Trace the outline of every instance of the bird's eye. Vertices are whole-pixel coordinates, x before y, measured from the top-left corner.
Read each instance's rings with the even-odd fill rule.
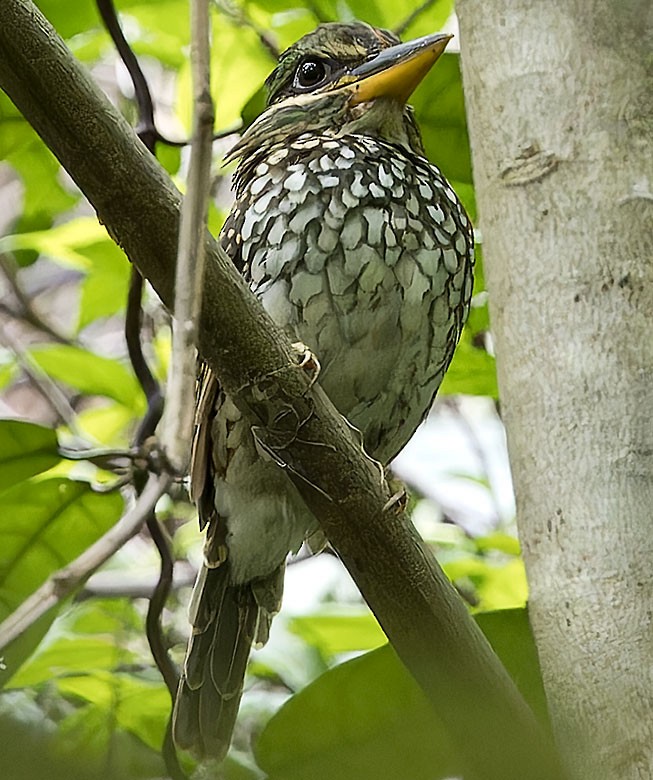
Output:
[[[304,60],[297,68],[295,79],[295,86],[304,89],[310,89],[315,87],[325,80],[329,72],[328,64],[319,59],[312,58]]]

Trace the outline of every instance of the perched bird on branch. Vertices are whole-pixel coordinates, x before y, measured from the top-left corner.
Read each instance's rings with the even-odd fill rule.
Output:
[[[296,341],[307,345],[321,362],[319,381],[339,411],[362,433],[366,452],[385,465],[402,449],[427,413],[455,350],[468,310],[472,289],[473,241],[471,224],[458,198],[438,169],[426,160],[418,128],[406,100],[445,49],[450,36],[436,34],[403,44],[390,32],[358,24],[323,24],[284,52],[268,81],[268,107],[245,133],[231,155],[240,160],[235,177],[236,200],[220,234],[222,245],[273,319]],[[320,527],[286,474],[258,448],[249,425],[206,365],[200,375],[191,483],[202,527],[207,529],[204,565],[199,575],[190,609],[192,633],[174,712],[174,735],[177,745],[203,757],[222,758],[229,748],[251,646],[267,641],[271,620],[280,608],[286,557],[306,540],[319,544]]]

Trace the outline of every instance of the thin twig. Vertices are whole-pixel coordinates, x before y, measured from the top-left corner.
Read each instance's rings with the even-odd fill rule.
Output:
[[[142,316],[143,278],[136,269],[132,268],[127,302],[125,322],[125,335],[130,361],[137,379],[147,399],[147,410],[138,427],[133,443],[136,448],[153,435],[163,413],[164,401],[160,386],[153,374],[144,356],[141,336],[142,328]],[[152,507],[146,518],[147,525],[161,557],[160,575],[149,605],[146,623],[146,632],[152,655],[173,697],[176,686],[176,672],[164,644],[161,616],[171,584],[173,564],[170,551]],[[136,132],[148,150],[154,155],[157,142],[162,138],[156,127],[154,119],[154,107],[148,83],[136,57],[125,38],[112,0],[97,0],[98,9],[117,50],[131,77],[138,109],[138,121]],[[137,494],[142,493],[145,472],[134,472],[133,478]]]
[[[180,222],[175,284],[175,302],[172,343],[172,358],[168,384],[166,409],[164,415],[162,439],[164,451],[173,468],[182,473],[187,471],[194,414],[193,405],[188,402],[193,396],[196,377],[196,357],[197,325],[201,302],[210,180],[214,110],[210,90],[210,25],[209,0],[194,0],[191,4],[191,65],[194,89],[193,133],[186,193],[183,199]]]
[[[124,36],[118,19],[113,0],[95,0],[103,21],[120,57],[128,71],[134,87],[134,91],[138,109],[139,122],[136,128],[136,132],[149,150],[153,151],[156,142],[160,141],[171,146],[184,146],[186,141],[173,141],[163,136],[158,130],[154,121],[154,106],[147,81],[135,55]]]
[[[152,598],[157,585],[158,578],[145,574],[140,575],[136,572],[99,571],[92,575],[85,584],[77,599],[81,599],[97,597],[104,598],[126,598],[131,599]],[[175,575],[173,579],[171,589],[174,591],[191,586],[195,581],[197,574],[196,569],[188,563],[182,566],[179,562],[175,567]]]
[[[62,344],[74,344],[74,341],[66,339],[48,326],[46,322],[33,317],[33,311],[27,311],[21,307],[21,311],[17,311],[10,306],[5,301],[0,301],[0,311],[17,322],[20,322],[38,331],[50,339]]]
[[[179,680],[177,671],[168,654],[163,638],[161,622],[161,616],[172,586],[174,564],[167,535],[161,523],[157,519],[153,510],[147,518],[147,526],[161,558],[161,569],[159,578],[151,595],[146,621],[148,637],[152,636],[156,637],[155,642],[150,643],[152,654],[173,699],[175,695]]]
[[[29,297],[23,289],[17,277],[17,270],[15,262],[5,253],[0,253],[0,266],[11,288],[13,294],[22,309],[20,313],[14,312],[6,303],[1,303],[2,309],[15,319],[20,319],[36,329],[42,332],[56,342],[63,344],[72,344],[71,340],[67,338],[53,328],[35,309]]]
[[[395,27],[394,31],[396,35],[401,36],[418,17],[435,5],[438,0],[427,0],[415,9],[400,23]]]
[[[139,425],[134,442],[135,447],[140,447],[154,432],[161,419],[164,408],[164,398],[159,384],[153,375],[143,353],[141,336],[143,280],[137,269],[133,267],[130,281],[125,322],[125,334],[130,360],[136,376],[147,399],[147,410]],[[171,551],[163,530],[158,522],[152,505],[145,516],[148,528],[159,553],[161,561],[160,575],[149,605],[146,621],[146,633],[153,659],[163,678],[173,701],[176,693],[178,675],[165,644],[161,616],[171,588],[174,565]],[[154,155],[157,142],[171,143],[158,132],[154,120],[154,109],[149,86],[136,57],[125,39],[120,26],[113,0],[96,0],[99,10],[111,37],[132,79],[138,107],[139,119],[136,132],[148,150]],[[171,736],[170,720],[162,748],[162,754],[169,774],[175,780],[185,780],[186,776],[179,763]],[[139,497],[143,495],[147,487],[144,482],[146,473],[144,469],[133,473],[134,486]]]
[[[33,386],[47,402],[57,415],[60,420],[65,424],[76,437],[83,439],[76,422],[76,414],[67,397],[52,379],[38,364],[30,354],[10,332],[7,327],[3,327],[0,339],[14,355],[16,360]]]
[[[147,405],[147,410],[140,422],[134,438],[134,445],[137,447],[143,444],[154,432],[163,414],[164,402],[163,394],[159,384],[153,375],[144,356],[141,337],[143,279],[137,268],[132,268],[126,310],[124,332],[130,361],[137,379],[146,397]]]
[[[32,625],[50,609],[77,589],[95,571],[139,531],[145,520],[167,488],[171,478],[166,474],[150,477],[141,495],[115,526],[68,565],[53,574],[0,625],[0,648],[4,648]]]

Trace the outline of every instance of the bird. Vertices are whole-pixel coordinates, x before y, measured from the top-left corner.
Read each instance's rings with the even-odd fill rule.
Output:
[[[472,225],[458,197],[439,169],[428,161],[408,98],[443,52],[451,35],[435,34],[404,43],[393,33],[361,22],[322,24],[284,51],[267,81],[267,107],[242,135],[228,158],[239,161],[234,176],[235,202],[220,232],[220,243],[274,321],[296,342],[307,346],[320,362],[319,382],[337,408],[360,433],[367,453],[385,466],[403,448],[429,410],[461,334],[472,296],[474,252]],[[318,523],[285,472],[258,448],[251,427],[208,366],[200,364],[190,483],[206,538],[204,558],[189,606],[191,634],[173,712],[174,743],[202,760],[223,760],[230,746],[250,650],[267,642],[272,619],[280,609],[286,560],[305,543],[317,550],[325,543]]]

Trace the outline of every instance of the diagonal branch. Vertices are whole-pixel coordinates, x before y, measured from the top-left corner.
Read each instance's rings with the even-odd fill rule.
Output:
[[[548,742],[516,687],[403,511],[394,504],[384,509],[390,497],[377,465],[364,455],[352,430],[297,362],[289,342],[263,310],[215,240],[207,235],[204,298],[199,324],[199,351],[238,405],[260,428],[269,450],[280,440],[286,443],[278,459],[288,464],[288,472],[340,555],[407,668],[413,674],[470,764],[466,776],[491,780],[548,780],[562,777]],[[30,0],[1,0],[0,5],[0,84],[64,165],[96,209],[111,234],[150,281],[168,307],[173,305],[175,252],[178,241],[180,196],[160,166],[154,161]],[[475,750],[465,750],[473,733]],[[293,421],[303,421],[298,437]]]

